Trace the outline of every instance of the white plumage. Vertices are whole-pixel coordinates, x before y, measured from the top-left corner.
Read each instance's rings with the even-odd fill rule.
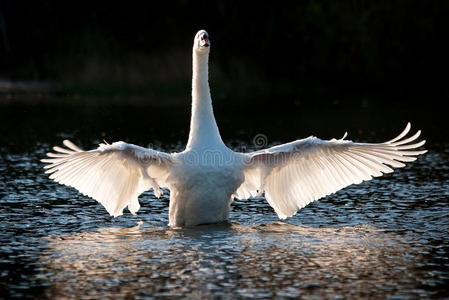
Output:
[[[125,207],[135,214],[140,207],[137,197],[144,191],[152,189],[158,198],[162,193],[161,186],[170,189],[169,224],[173,226],[187,226],[224,221],[228,219],[232,198],[248,198],[263,194],[280,218],[290,217],[309,203],[339,190],[351,184],[357,184],[383,174],[393,172],[393,168],[403,167],[405,162],[413,161],[427,150],[418,150],[426,141],[415,142],[421,131],[406,139],[411,127],[410,122],[399,136],[385,143],[357,143],[343,139],[326,141],[312,137],[250,153],[234,152],[225,146],[220,136],[213,112],[208,80],[208,61],[210,46],[208,35],[203,29],[196,34],[193,49],[192,110],[189,139],[185,151],[170,154],[125,143],[101,144],[96,150],[84,151],[68,140],[63,141],[66,148],[54,147],[55,153],[48,153],[48,158],[42,160],[51,178],[59,183],[74,187],[82,193],[97,200],[114,216],[121,215]]]
[[[161,179],[167,176],[164,166],[171,160],[170,155],[160,152],[121,142],[116,142],[111,145],[101,144],[96,150],[84,151],[66,139],[63,144],[69,149],[54,147],[58,153],[47,153],[50,158],[41,160],[49,164],[46,173],[51,173],[50,178],[58,182],[75,188],[85,195],[93,198],[100,202],[112,216],[117,216],[122,214],[123,209],[127,206],[132,213],[137,212],[140,207],[137,196],[147,190],[153,187],[155,195],[160,196],[162,192],[155,176]],[[151,168],[152,177],[147,173]]]

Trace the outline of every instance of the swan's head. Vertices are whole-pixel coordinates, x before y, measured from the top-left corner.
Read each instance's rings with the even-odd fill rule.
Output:
[[[200,30],[196,35],[194,41],[194,48],[197,52],[204,53],[208,53],[210,49],[210,42],[208,33],[204,30]]]

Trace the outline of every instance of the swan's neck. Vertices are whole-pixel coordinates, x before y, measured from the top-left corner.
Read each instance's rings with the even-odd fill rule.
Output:
[[[193,65],[192,88],[192,113],[191,118],[189,138],[186,149],[187,150],[194,148],[202,148],[206,147],[215,148],[224,145],[221,139],[217,125],[214,117],[208,79],[208,63],[209,53],[197,53],[194,49],[193,54]]]

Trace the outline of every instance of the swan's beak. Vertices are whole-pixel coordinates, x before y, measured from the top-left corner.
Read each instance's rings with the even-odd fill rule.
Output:
[[[200,43],[199,43],[201,47],[209,47],[210,45],[209,39],[207,34],[205,32],[200,38]]]

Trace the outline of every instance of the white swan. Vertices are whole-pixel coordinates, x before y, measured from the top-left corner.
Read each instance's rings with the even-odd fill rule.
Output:
[[[127,205],[132,214],[139,210],[138,196],[143,192],[152,188],[158,198],[162,193],[161,186],[170,189],[169,226],[186,226],[217,222],[227,220],[233,198],[248,198],[263,194],[281,219],[292,216],[308,203],[335,192],[351,184],[358,183],[393,171],[391,167],[404,167],[403,162],[415,161],[417,155],[423,154],[427,150],[413,150],[423,145],[425,140],[411,144],[420,135],[420,131],[411,137],[405,138],[410,129],[410,122],[400,135],[384,144],[357,143],[343,139],[327,141],[312,137],[250,153],[237,153],[226,147],[220,136],[213,112],[208,80],[208,64],[210,43],[207,31],[201,30],[195,35],[193,51],[192,110],[189,139],[185,150],[180,153],[165,153],[121,142],[102,144],[95,150],[84,151],[66,139],[63,143],[68,148],[54,147],[55,153],[48,153],[48,158],[42,159],[51,179],[77,189],[82,193],[99,201],[112,216],[120,216]]]

